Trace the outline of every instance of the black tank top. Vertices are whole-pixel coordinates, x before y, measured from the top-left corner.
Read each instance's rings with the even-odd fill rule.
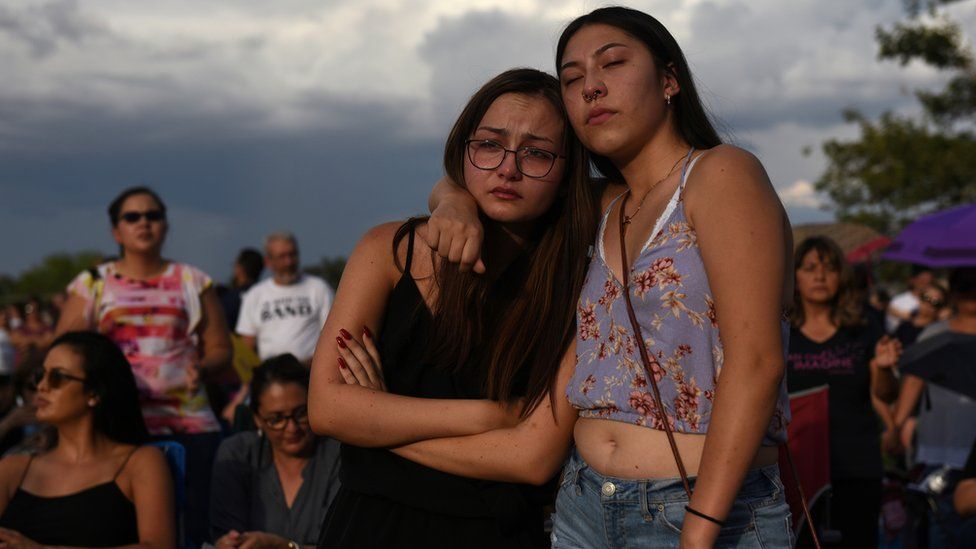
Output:
[[[412,507],[450,516],[495,518],[502,528],[522,522],[525,516],[541,511],[541,502],[546,497],[535,487],[467,478],[438,471],[413,462],[380,448],[364,448],[343,444],[341,448],[341,484],[346,489],[389,499]],[[404,272],[388,299],[386,315],[379,340],[384,373],[390,393],[415,397],[450,399],[485,399],[480,365],[475,360],[467,367],[453,372],[425,361],[426,343],[431,331],[433,318],[410,272],[413,254],[414,228],[411,223]],[[521,371],[517,377],[513,392],[517,395],[525,393],[528,371]],[[503,304],[511,297],[509,289],[502,289],[491,294]],[[522,268],[513,263],[506,274],[520,275],[511,271]]]
[[[120,490],[116,481],[134,451],[133,449],[111,480],[65,496],[49,497],[38,496],[24,490],[19,486],[0,518],[0,527],[12,529],[36,542],[47,545],[94,547],[111,547],[139,543],[135,505]],[[21,483],[26,475],[32,461],[33,455],[25,468]]]

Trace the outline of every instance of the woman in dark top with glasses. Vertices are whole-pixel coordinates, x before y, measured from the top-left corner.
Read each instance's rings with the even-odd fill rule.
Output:
[[[0,543],[7,548],[47,545],[92,547],[111,547],[138,544],[142,547],[174,548],[174,507],[170,474],[162,453],[153,447],[139,446],[149,439],[139,406],[136,384],[129,365],[121,351],[107,337],[91,332],[68,332],[55,340],[35,378],[37,418],[57,430],[54,447],[36,455],[14,455],[0,461]]]
[[[333,439],[316,437],[309,428],[307,402],[309,372],[291,353],[269,359],[254,370],[250,388],[252,414],[260,431],[240,433],[225,440],[218,451],[212,478],[211,501],[211,536],[219,549],[237,547],[244,543],[256,547],[275,547],[312,545],[316,542],[325,513],[338,491],[339,443]]]

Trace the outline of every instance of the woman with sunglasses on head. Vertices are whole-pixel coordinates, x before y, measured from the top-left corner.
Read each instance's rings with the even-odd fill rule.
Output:
[[[309,373],[293,354],[285,354],[267,360],[254,370],[250,386],[250,406],[258,431],[240,433],[223,441],[214,464],[211,506],[211,535],[218,549],[245,547],[289,547],[315,545],[324,516],[338,489],[339,443],[332,439],[315,437],[308,424],[308,395]]]
[[[603,196],[603,217],[578,309],[577,366],[566,395],[581,415],[574,432],[576,447],[563,474],[553,534],[554,547],[638,545],[682,547],[788,545],[790,534],[777,464],[777,445],[785,441],[788,405],[783,376],[788,324],[783,317],[792,297],[789,273],[790,230],[786,214],[759,161],[749,153],[721,142],[699,100],[686,60],[674,38],[657,19],[634,9],[601,8],[570,22],[558,42],[556,58],[564,104],[573,127],[602,174],[626,187],[609,186]],[[480,231],[469,198],[447,182],[440,182],[431,200],[437,220],[428,231],[428,241],[442,257],[481,269],[487,261],[478,261]]]
[[[210,405],[200,376],[218,372],[228,366],[231,354],[229,337],[222,310],[210,277],[194,267],[163,258],[162,250],[169,227],[165,204],[153,190],[145,187],[125,189],[110,205],[108,211],[113,237],[120,247],[120,258],[82,272],[68,287],[69,296],[57,329],[60,334],[68,330],[91,329],[106,335],[120,347],[131,364],[139,389],[143,415],[150,433],[155,438],[173,440],[183,445],[187,454],[187,532],[190,539],[202,543],[207,537],[207,507],[212,461],[220,440],[220,425]]]
[[[340,491],[326,519],[319,547],[546,547],[540,492],[527,484],[545,484],[558,470],[567,450],[574,414],[560,394],[571,372],[574,300],[585,270],[585,251],[593,226],[593,196],[583,184],[584,153],[565,122],[556,79],[535,69],[512,69],[492,79],[471,97],[447,138],[444,151],[444,169],[469,190],[485,223],[487,254],[493,267],[479,278],[438,259],[426,246],[415,246],[415,233],[427,224],[423,218],[377,226],[362,239],[350,257],[313,360],[309,415],[314,430],[343,441]],[[452,467],[427,468],[422,452],[426,444],[466,444],[466,436],[489,431],[497,435],[477,439],[476,449],[483,457],[508,458],[502,465],[469,460]],[[522,430],[497,430],[517,423],[522,415]],[[521,451],[535,439],[542,441],[530,452]],[[363,366],[377,366],[369,377]]]
[[[149,437],[142,418],[135,381],[128,363],[116,345],[104,336],[91,332],[69,332],[55,339],[34,379],[37,389],[35,400],[37,419],[55,428],[54,446],[36,455],[14,455],[0,461],[0,545],[7,548],[38,548],[42,546],[175,548],[173,491],[169,470],[160,450],[144,445]]]
[[[900,322],[892,335],[901,342],[904,347],[913,344],[921,333],[930,325],[944,319],[943,313],[946,303],[946,290],[938,284],[933,283],[923,289],[918,299],[918,308],[911,314],[911,318]]]
[[[928,523],[927,528],[918,526],[920,517],[911,517],[906,538],[913,542],[928,543],[933,547],[970,547],[971,540],[960,539],[961,518],[952,507],[952,494],[976,439],[976,399],[971,397],[971,387],[952,386],[957,379],[961,385],[972,379],[971,369],[976,368],[976,354],[971,353],[976,337],[976,267],[960,267],[952,270],[949,277],[948,297],[952,312],[948,319],[929,325],[917,338],[916,347],[921,348],[929,339],[942,338],[955,349],[947,358],[954,366],[931,378],[942,382],[927,380],[912,373],[904,374],[894,413],[894,423],[902,431],[915,413],[914,441],[903,440],[913,445],[913,463],[922,466],[921,479],[938,470],[944,469],[942,493],[934,493],[924,510]],[[932,361],[930,368],[938,369],[941,363]],[[938,347],[929,351],[937,355]]]

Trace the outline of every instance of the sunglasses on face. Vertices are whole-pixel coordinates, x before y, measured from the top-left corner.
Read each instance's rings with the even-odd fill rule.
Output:
[[[308,424],[308,414],[307,407],[301,407],[296,409],[290,414],[287,415],[278,413],[263,417],[262,418],[269,429],[276,430],[282,430],[286,427],[289,420],[293,421],[299,426]]]
[[[138,223],[143,218],[144,218],[151,222],[156,222],[165,220],[165,213],[160,210],[149,210],[144,212],[125,212],[119,215],[121,220],[131,224]]]
[[[31,380],[32,386],[36,388],[46,377],[47,381],[48,387],[52,389],[58,389],[67,381],[85,382],[85,378],[80,377],[69,374],[60,369],[45,370],[39,367],[33,374]]]

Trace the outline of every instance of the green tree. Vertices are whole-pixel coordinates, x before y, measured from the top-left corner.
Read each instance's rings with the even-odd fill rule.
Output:
[[[308,273],[325,279],[334,289],[338,287],[346,262],[346,258],[341,256],[334,257],[324,257],[316,264],[304,267],[304,271]]]
[[[886,112],[875,122],[856,111],[845,111],[845,120],[858,125],[861,135],[853,141],[830,140],[822,145],[829,165],[814,186],[833,200],[831,207],[839,220],[863,223],[889,235],[922,214],[976,201],[976,137],[972,130],[976,121],[976,64],[959,25],[946,15],[945,5],[974,3],[970,0],[908,0],[906,4],[906,20],[888,29],[878,27],[876,33],[880,60],[897,60],[903,66],[916,59],[945,72],[949,78],[944,88],[937,91],[920,90],[915,93],[922,108],[921,116],[913,117]]]
[[[37,295],[46,296],[64,290],[67,284],[81,271],[95,266],[101,262],[103,256],[100,252],[92,251],[83,251],[71,254],[67,253],[52,254],[44,258],[39,265],[30,268],[17,279],[14,285],[14,292],[23,297],[29,295]]]

